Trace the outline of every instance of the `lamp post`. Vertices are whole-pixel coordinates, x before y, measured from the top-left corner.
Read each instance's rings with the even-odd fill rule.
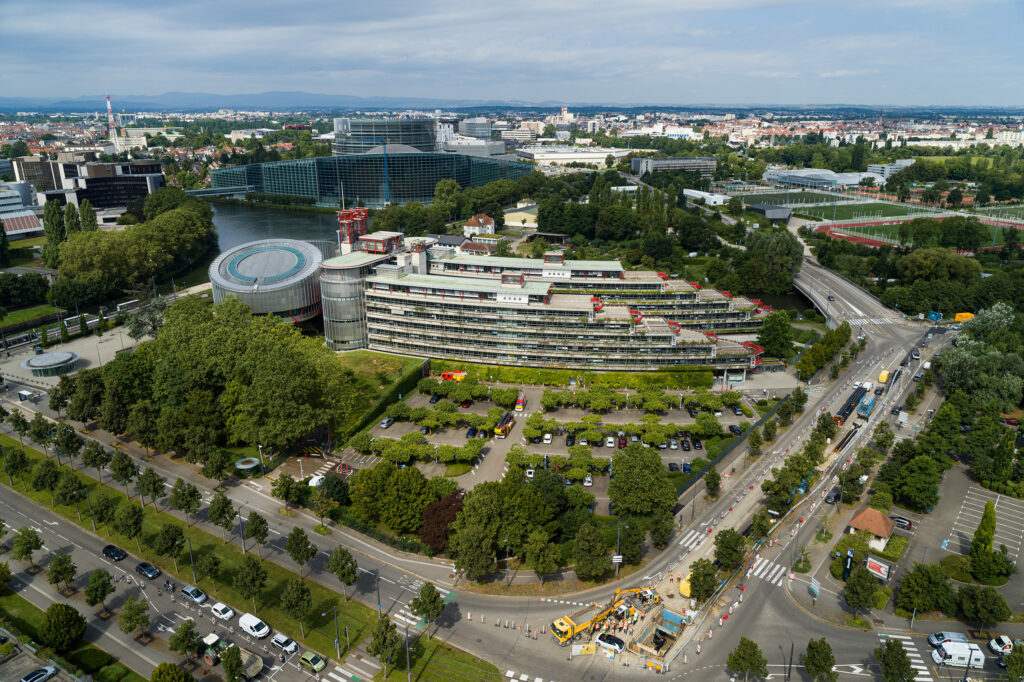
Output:
[[[245,543],[245,528],[244,521],[240,513],[241,507],[236,510],[236,517],[238,518],[240,527],[240,535],[243,552],[244,553],[246,552]]]
[[[380,618],[382,615],[382,607],[380,595],[379,578],[379,567],[375,571],[375,579],[378,605],[378,617]]]
[[[198,583],[196,576],[194,562],[193,552],[190,538],[186,536],[186,539],[188,546],[190,562],[190,566],[192,571],[193,579],[193,583]]]
[[[335,631],[335,638],[334,642],[336,650],[336,658],[340,660],[340,639],[336,605],[331,607],[330,611],[321,613],[322,616],[326,616],[328,613],[333,612]],[[346,636],[347,634],[347,627],[346,629]]]
[[[261,473],[265,473],[265,465],[262,450],[262,446],[260,443],[258,446],[258,450],[260,458],[261,468]]]
[[[409,649],[409,629],[408,621],[406,621],[405,626],[405,644],[407,664],[407,682],[412,682]]]

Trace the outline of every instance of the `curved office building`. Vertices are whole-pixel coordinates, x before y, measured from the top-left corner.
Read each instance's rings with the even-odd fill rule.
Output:
[[[278,316],[296,323],[315,317],[321,313],[320,288],[318,278],[322,257],[321,250],[306,242],[288,239],[265,239],[241,245],[220,254],[210,266],[209,273],[215,303],[230,295],[235,296],[248,305],[254,314]]]
[[[414,153],[409,151],[390,153],[395,145],[388,144],[388,152],[312,158],[244,165],[211,170],[212,188],[250,186],[255,193],[309,197],[321,206],[339,206],[342,199],[350,206],[361,204],[370,207],[380,207],[390,203],[420,202],[432,203],[437,182],[444,179],[453,179],[463,188],[476,187],[498,180],[519,178],[532,172],[535,168],[530,163],[446,153]]]
[[[344,155],[370,153],[381,144],[408,146],[422,152],[433,152],[438,150],[437,139],[437,120],[430,118],[397,118],[363,119],[334,118],[334,141],[332,145],[333,155]]]

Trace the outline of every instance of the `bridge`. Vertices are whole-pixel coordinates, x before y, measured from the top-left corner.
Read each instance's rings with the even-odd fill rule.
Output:
[[[254,186],[231,186],[229,187],[206,188],[186,190],[187,194],[201,198],[206,197],[229,196],[244,197],[245,194],[253,192]]]

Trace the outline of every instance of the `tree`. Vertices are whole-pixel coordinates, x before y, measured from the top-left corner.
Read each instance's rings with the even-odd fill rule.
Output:
[[[143,508],[137,503],[133,501],[128,501],[128,503],[118,506],[113,516],[112,524],[115,531],[129,539],[135,539],[138,549],[141,553],[141,545],[139,539],[142,533],[144,513]]]
[[[102,569],[96,569],[91,572],[85,591],[85,598],[87,605],[92,606],[102,604],[106,609],[105,599],[115,591],[111,575],[106,571]]]
[[[624,562],[631,565],[638,564],[643,555],[643,543],[646,533],[645,529],[637,523],[623,524],[620,534],[619,552],[623,557]]]
[[[973,560],[978,555],[991,552],[993,549],[994,538],[996,529],[996,518],[994,502],[991,500],[987,500],[983,513],[972,539],[969,554]]]
[[[349,550],[340,546],[335,548],[329,557],[327,567],[329,572],[335,576],[345,587],[350,587],[356,583],[359,578],[358,565],[355,559]],[[346,602],[351,596],[347,590],[345,593]]]
[[[74,607],[61,603],[50,604],[45,612],[43,620],[38,628],[37,635],[41,643],[59,652],[63,652],[69,649],[82,638],[86,629],[86,620]]]
[[[885,682],[913,682],[916,678],[918,671],[912,666],[911,661],[900,640],[890,638],[885,641],[883,646],[874,649],[874,655],[882,667],[882,676]]]
[[[963,200],[963,194],[960,188],[954,187],[948,194],[946,200],[948,205],[955,207],[959,207]]]
[[[151,400],[143,399],[131,406],[125,422],[126,431],[146,449],[148,458],[150,450],[158,440],[159,432],[157,428],[157,422],[160,412]]]
[[[280,604],[287,614],[298,621],[303,638],[305,637],[303,619],[307,617],[312,608],[312,600],[309,588],[300,579],[289,578],[280,597]]]
[[[544,530],[538,528],[528,536],[526,546],[526,564],[535,571],[542,582],[545,575],[551,574],[557,570],[559,565],[560,555],[557,545],[549,541],[549,536]]]
[[[888,452],[895,441],[895,436],[888,423],[881,420],[873,433],[873,439],[876,447],[884,453]]]
[[[699,559],[690,566],[690,584],[691,596],[699,602],[703,601],[711,596],[720,584],[717,575],[717,570],[709,559]]]
[[[107,526],[107,532],[109,537],[110,531],[110,525],[118,507],[118,501],[116,497],[105,495],[99,495],[94,502],[91,502],[92,512],[92,516],[96,522]]]
[[[67,238],[69,238],[80,230],[80,221],[77,209],[74,204],[69,203],[65,206],[64,215],[64,225]]]
[[[97,469],[99,480],[102,484],[103,469],[111,462],[113,455],[97,441],[90,440],[85,443],[82,453],[82,466]]]
[[[38,491],[49,491],[51,498],[51,507],[55,504],[54,499],[54,492],[59,482],[61,470],[57,463],[50,459],[45,459],[39,461],[33,469],[31,483],[34,489]]]
[[[912,459],[900,469],[893,487],[894,496],[912,509],[919,511],[924,511],[934,506],[938,500],[938,487],[941,480],[941,472],[935,459],[925,454]]]
[[[738,645],[729,655],[727,659],[727,666],[734,674],[743,674],[745,681],[751,673],[758,677],[764,677],[768,676],[767,663],[757,643],[745,637],[741,637]]]
[[[161,527],[152,543],[152,547],[158,554],[166,556],[173,559],[177,571],[177,560],[184,548],[186,540],[182,529],[175,523],[164,523]]]
[[[672,510],[675,504],[676,496],[675,488],[668,479],[666,470],[656,449],[631,445],[615,454],[613,461],[615,475],[609,485],[609,496],[611,500],[621,512],[626,514],[649,515]]]
[[[721,488],[721,476],[717,469],[712,465],[704,475],[704,480],[708,495],[715,499],[720,494]]]
[[[66,589],[70,590],[71,584],[74,580],[77,573],[77,568],[68,552],[57,552],[52,555],[47,570],[47,580],[49,584],[56,585],[60,583],[64,583]]]
[[[1022,682],[1024,679],[1024,647],[1020,646],[1014,646],[1013,650],[1002,659],[1006,666],[1006,671],[1009,682]]]
[[[221,662],[223,669],[225,682],[241,682],[244,680],[243,673],[243,668],[240,648],[236,645],[231,645],[221,653]]]
[[[19,436],[19,441],[23,448],[24,445],[24,437],[29,431],[30,426],[28,421],[19,410],[12,410],[7,416],[7,420],[11,425],[14,430]]]
[[[339,502],[331,497],[325,489],[321,486],[313,490],[312,501],[313,509],[317,516],[322,527],[325,518],[330,518],[331,514],[339,507]]]
[[[54,495],[55,502],[60,505],[69,506],[74,506],[80,522],[81,521],[80,502],[86,493],[86,488],[84,484],[73,471],[65,468],[61,471],[56,489]]]
[[[59,246],[66,238],[64,226],[64,215],[58,202],[54,201],[44,204],[44,216],[43,221],[46,240],[43,251],[43,259],[46,266],[55,269],[59,263]]]
[[[770,419],[764,423],[763,430],[763,434],[765,442],[770,442],[774,441],[777,431],[778,423],[775,419]]]
[[[59,417],[62,409],[66,408],[74,392],[76,387],[74,378],[67,375],[62,375],[59,380],[58,385],[52,389],[49,396],[48,405],[51,409],[57,412]]]
[[[300,491],[299,484],[291,475],[286,473],[281,473],[273,483],[271,489],[272,495],[284,501],[286,511],[290,502],[297,501]]]
[[[573,544],[573,557],[575,564],[574,570],[579,578],[584,581],[596,578],[608,571],[610,567],[610,558],[607,553],[603,538],[597,526],[591,523],[585,523],[580,527]]]
[[[211,501],[208,508],[208,514],[209,520],[217,526],[222,528],[223,541],[226,542],[226,533],[233,528],[236,513],[233,504],[224,493],[218,491]]]
[[[262,565],[259,559],[247,555],[243,557],[242,565],[236,573],[234,579],[234,586],[241,596],[252,600],[254,613],[256,610],[256,598],[263,590],[267,580],[267,571]]]
[[[202,639],[197,629],[196,622],[191,619],[187,619],[180,623],[168,639],[168,648],[172,651],[179,653],[189,660],[198,649]]]
[[[728,570],[737,567],[742,562],[745,549],[743,536],[738,532],[731,528],[727,528],[720,531],[716,534],[714,542],[715,548],[715,558],[722,566]]]
[[[753,538],[762,538],[767,535],[771,528],[771,518],[764,509],[753,516],[751,527],[751,534]]]
[[[424,619],[427,625],[426,629],[429,639],[429,627],[432,622],[436,620],[443,610],[446,605],[441,595],[432,583],[426,582],[421,588],[418,596],[409,603],[410,611],[417,616]]]
[[[895,606],[908,612],[926,613],[932,611],[940,611],[950,617],[955,616],[957,607],[955,596],[948,577],[938,564],[929,564],[917,563],[903,577],[896,595]]]
[[[292,529],[287,538],[285,548],[286,552],[296,563],[300,571],[300,577],[302,576],[303,568],[306,563],[316,555],[318,549],[311,542],[303,529],[297,527]]]
[[[760,449],[764,443],[764,440],[760,431],[756,428],[752,428],[749,432],[747,438],[751,454],[758,457],[761,454]]]
[[[855,616],[859,609],[865,609],[870,608],[874,601],[873,596],[878,587],[878,580],[862,565],[858,565],[853,568],[841,594],[843,599],[854,611]]]
[[[737,216],[741,214],[743,209],[743,205],[741,200],[736,196],[730,198],[727,204],[726,210],[730,215]]]
[[[790,316],[784,311],[778,310],[772,312],[765,320],[757,336],[757,343],[765,348],[765,354],[779,358],[789,358],[793,353],[793,332]]]
[[[43,416],[41,412],[37,412],[29,423],[28,434],[32,441],[45,448],[49,443],[53,434],[53,424]]]
[[[385,680],[387,676],[387,666],[396,661],[402,646],[396,627],[389,618],[380,617],[371,634],[370,642],[367,648],[368,653],[376,657],[384,664]]]
[[[125,451],[117,450],[110,461],[110,469],[112,478],[117,482],[124,486],[126,495],[130,498],[132,497],[128,492],[128,485],[137,474],[137,467]]]
[[[195,485],[185,481],[179,477],[173,486],[169,497],[168,504],[171,508],[180,511],[184,514],[187,526],[191,525],[188,517],[199,509],[202,497],[200,492]]]
[[[148,495],[156,508],[156,502],[159,497],[163,495],[165,488],[165,480],[151,466],[139,475],[136,481],[136,488],[145,507],[145,496]]]
[[[262,559],[261,552],[262,545],[266,543],[269,531],[269,525],[265,518],[256,511],[251,511],[246,520],[243,536],[246,538],[255,540],[257,545],[259,558]]]
[[[32,556],[33,552],[42,548],[42,543],[36,531],[30,527],[22,526],[14,535],[11,542],[12,554],[14,558],[32,564]]]
[[[795,414],[795,408],[791,400],[783,400],[777,407],[776,413],[779,423],[784,425],[791,422]]]
[[[960,611],[966,620],[977,623],[981,627],[992,626],[1009,619],[1012,613],[1006,599],[994,588],[989,586],[965,585],[959,588],[957,595],[957,600]]]
[[[83,199],[80,205],[79,215],[80,223],[80,228],[82,232],[92,232],[98,230],[98,224],[95,212],[91,204],[88,199]]]
[[[151,675],[150,682],[195,682],[194,676],[171,663],[164,662],[156,666]]]
[[[221,563],[220,557],[212,551],[206,551],[196,559],[195,568],[199,582],[205,577],[210,577],[213,582],[215,591],[217,588],[217,575],[220,569]]]
[[[826,638],[824,637],[819,640],[809,639],[806,651],[802,657],[802,662],[813,682],[836,682],[838,678],[838,672],[834,671],[835,661],[833,651]]]

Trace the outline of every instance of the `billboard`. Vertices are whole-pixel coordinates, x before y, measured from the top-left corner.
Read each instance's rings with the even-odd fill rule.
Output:
[[[869,572],[884,580],[888,581],[890,570],[890,566],[870,556],[866,560],[866,567]]]

